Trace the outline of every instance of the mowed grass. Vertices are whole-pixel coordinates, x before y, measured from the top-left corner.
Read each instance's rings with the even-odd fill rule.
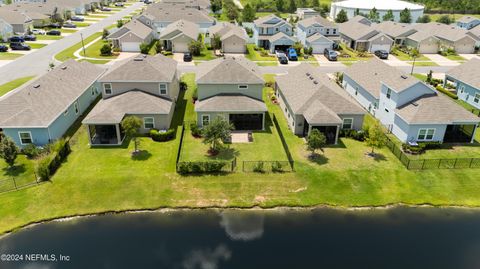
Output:
[[[5,163],[3,159],[0,159],[0,193],[3,192],[13,190],[17,187],[21,187],[36,182],[36,178],[34,173],[35,161],[27,159],[25,155],[18,155],[16,160],[16,164],[12,167],[10,167]]]
[[[23,56],[23,54],[7,52],[0,52],[0,60],[14,60],[22,56]]]
[[[247,53],[245,57],[250,60],[255,61],[277,61],[276,57],[268,55],[269,56],[262,56],[259,51],[255,51],[255,45],[253,44],[247,44]]]
[[[64,50],[56,55],[55,54],[55,59],[59,61],[65,61],[69,59],[73,59],[77,58],[73,55],[78,49],[82,48],[82,42],[80,42]],[[84,44],[87,44],[91,42],[102,35],[102,33],[98,32],[84,39]]]
[[[45,35],[36,35],[37,40],[59,40],[63,38],[62,36]]]
[[[480,206],[480,182],[478,178],[479,169],[456,169],[409,171],[385,148],[378,150],[378,158],[370,158],[364,154],[370,150],[364,143],[348,139],[341,139],[339,145],[327,147],[322,155],[314,161],[309,161],[303,138],[291,134],[280,107],[268,102],[269,112],[276,115],[295,162],[296,173],[271,173],[261,174],[240,172],[226,175],[181,176],[175,173],[175,160],[179,143],[178,128],[176,140],[164,143],[157,143],[148,138],[141,138],[141,148],[143,152],[138,158],[132,159],[133,144],[111,148],[89,148],[85,127],[80,128],[73,137],[72,152],[50,182],[39,186],[0,195],[0,233],[36,221],[73,215],[137,209],[153,209],[163,207],[239,207],[312,206],[321,205],[344,206],[377,206],[399,203],[416,204]],[[192,93],[190,88],[187,93],[180,95],[175,116],[176,123],[191,119],[193,106],[188,106]]]
[[[39,49],[44,47],[48,45],[47,44],[37,43],[30,42],[26,42],[26,44],[27,44],[33,49]]]
[[[96,58],[101,59],[115,59],[119,56],[117,55],[105,56],[101,55],[100,49],[102,48],[104,44],[108,44],[108,41],[106,41],[101,39],[96,41],[92,44],[89,44],[89,45],[85,50],[85,54],[82,49],[82,51],[80,51],[80,55],[86,57]]]
[[[0,85],[0,96],[2,96],[11,91],[21,86],[27,82],[34,78],[34,76],[29,76],[25,77],[22,77],[6,83],[2,85]]]

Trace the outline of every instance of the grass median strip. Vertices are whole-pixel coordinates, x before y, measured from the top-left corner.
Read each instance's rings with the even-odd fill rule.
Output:
[[[82,42],[80,42],[64,50],[56,55],[55,54],[55,59],[63,62],[69,59],[73,59],[77,58],[73,55],[78,49],[82,48]],[[86,45],[90,43],[97,38],[102,36],[102,32],[98,32],[84,39],[84,44]]]
[[[0,96],[2,96],[11,91],[17,88],[34,78],[34,76],[28,76],[26,77],[22,77],[6,83],[2,85],[0,85]]]
[[[0,52],[0,60],[14,60],[22,56],[24,55],[22,54],[16,53],[4,52]]]

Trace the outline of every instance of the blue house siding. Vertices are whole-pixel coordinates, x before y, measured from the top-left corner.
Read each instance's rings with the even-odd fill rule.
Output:
[[[420,129],[435,129],[434,135],[433,139],[427,141],[432,141],[443,142],[444,137],[447,125],[441,124],[408,124],[401,118],[397,115],[395,115],[393,128],[392,132],[401,142],[405,143],[413,141],[414,142],[422,142],[421,140],[417,140]]]
[[[344,74],[343,81],[343,88],[363,107],[372,114],[375,115],[376,110],[375,108],[379,106],[378,105],[379,100],[377,99],[373,96],[367,91],[348,76],[348,75]]]
[[[460,100],[462,100],[475,107],[479,109],[480,109],[480,100],[477,102],[475,102],[475,96],[476,94],[480,94],[480,90],[454,78],[449,76],[446,76],[448,80],[453,81],[457,90],[457,94]]]
[[[9,137],[16,143],[18,147],[22,148],[25,146],[21,144],[21,143],[19,135],[19,132],[29,132],[31,133],[33,142],[35,145],[42,146],[49,143],[50,141],[50,137],[48,132],[48,128],[6,128],[2,130],[4,134]]]

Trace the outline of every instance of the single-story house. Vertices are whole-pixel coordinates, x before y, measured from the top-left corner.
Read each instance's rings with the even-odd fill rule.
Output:
[[[382,32],[374,29],[370,24],[366,23],[363,19],[359,19],[350,21],[340,24],[339,28],[340,34],[340,40],[347,46],[355,50],[362,51],[374,52],[378,50],[384,50],[389,52],[393,46],[394,40],[390,37]]]
[[[320,16],[320,13],[317,11],[311,8],[297,8],[296,13],[297,17],[301,20],[310,18],[311,17]]]
[[[13,28],[11,25],[1,18],[0,19],[0,42],[3,41],[7,41],[10,37],[14,35]],[[2,39],[4,40],[1,40]]]
[[[221,117],[233,124],[236,130],[265,130],[265,115],[267,108],[262,98],[262,93],[264,80],[256,64],[242,57],[226,57],[203,63],[199,65],[196,79],[198,94],[198,99],[195,104],[195,110],[197,114],[197,122],[200,127],[206,126],[217,117]]]
[[[445,84],[449,82],[449,81],[453,82],[456,88],[458,97],[462,100],[466,102],[475,107],[480,109],[480,59],[474,58],[469,61],[459,66],[455,67],[447,72],[445,78]]]
[[[464,29],[469,30],[477,26],[478,25],[480,25],[480,18],[471,16],[464,16],[462,17],[456,21],[456,25],[460,28]]]
[[[21,148],[29,144],[40,146],[48,144],[62,137],[70,127],[90,106],[98,98],[100,92],[96,82],[105,70],[93,64],[86,62],[79,62],[69,59],[44,75],[0,98],[0,128],[3,133],[14,140],[17,145]]]
[[[33,20],[29,17],[23,12],[17,12],[8,10],[0,9],[0,19],[7,23],[12,27],[13,33],[14,34],[21,34],[28,33],[33,27]]]
[[[391,21],[383,21],[383,22],[371,24],[371,27],[378,31],[383,33],[387,35],[394,40],[394,43],[399,45],[403,45],[406,38],[407,37],[415,33],[417,31],[413,28],[412,24],[395,22]]]
[[[440,48],[439,49],[440,40],[436,36],[431,33],[421,31],[423,32],[417,32],[405,38],[404,44],[408,47],[415,48],[422,54],[435,54],[439,52]]]
[[[312,129],[316,129],[325,134],[328,144],[337,144],[340,129],[349,129],[362,130],[364,115],[367,113],[353,100],[335,83],[328,78],[325,74],[321,74],[312,66],[308,64],[302,64],[290,69],[287,75],[281,75],[276,78],[275,91],[281,107],[287,121],[289,127],[295,135],[304,136],[308,136]]]
[[[121,126],[122,120],[127,116],[136,116],[142,119],[143,124],[139,132],[146,135],[151,129],[164,130],[169,130],[179,92],[179,81],[177,71],[177,62],[160,54],[154,56],[139,55],[117,63],[113,66],[98,80],[102,93],[102,98],[82,122],[87,128],[89,136],[89,141],[92,146],[101,145],[121,145],[125,137],[125,133]]]
[[[140,21],[134,19],[129,22],[113,33],[108,36],[107,39],[112,41],[114,47],[118,48],[124,52],[140,52],[140,44],[144,43],[148,44],[152,42],[153,38],[153,30],[149,27]]]
[[[168,25],[160,34],[159,40],[163,43],[163,47],[167,50],[171,51],[175,53],[183,53],[189,51],[189,44],[193,41],[197,40],[199,33],[199,29],[198,25],[189,21],[181,20]]]
[[[215,25],[209,28],[208,33],[210,40],[218,36],[221,42],[221,48],[222,52],[227,53],[245,53],[247,44],[248,36],[244,28],[237,25],[231,23],[223,22]]]
[[[383,125],[403,143],[425,142],[429,141],[459,143],[472,143],[480,119],[428,85],[410,75],[404,73],[378,59],[375,58],[367,62],[360,62],[353,65],[346,70],[343,77],[343,85],[347,92],[374,115]]]

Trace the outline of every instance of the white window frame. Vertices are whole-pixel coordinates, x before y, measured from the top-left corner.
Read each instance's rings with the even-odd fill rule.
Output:
[[[420,128],[417,135],[417,140],[420,141],[432,141],[434,138],[436,130],[436,128]],[[430,135],[433,136],[429,139],[427,139],[428,133],[429,131],[433,131],[434,132]],[[425,131],[424,137],[422,140],[420,137],[420,133],[423,131]]]
[[[19,131],[18,134],[20,141],[21,145],[24,145],[33,144],[33,137],[31,131]],[[28,143],[23,143],[23,142],[21,134],[25,134],[23,133],[29,134],[30,138],[30,141],[32,142]]]
[[[211,120],[210,115],[208,114],[203,114],[202,116],[201,114],[202,126],[206,126],[210,124]],[[208,124],[204,124],[205,122],[205,118],[208,118]]]
[[[113,92],[112,87],[112,83],[104,83],[103,86],[104,94],[107,95],[112,95]],[[110,93],[107,93],[107,91],[106,86],[109,85],[110,87]]]
[[[473,102],[478,104],[480,100],[480,94],[476,93],[475,93]]]
[[[465,88],[466,87],[462,85],[461,87],[460,85],[460,92],[463,93],[464,93]]]
[[[168,95],[168,88],[167,84],[163,83],[160,83],[159,86],[159,94],[162,95]],[[164,91],[165,89],[165,93],[162,93],[162,88],[160,87],[164,86],[165,87]]]
[[[67,116],[69,112],[69,107],[65,110],[64,115],[65,116]]]
[[[391,95],[392,91],[390,88],[387,88],[386,97],[387,99],[391,99]]]
[[[343,118],[342,123],[342,129],[349,130],[353,129],[354,119],[352,118]],[[350,127],[351,128],[346,128],[344,127],[345,125],[345,120],[351,120]]]
[[[77,100],[76,102],[75,100],[74,105],[75,114],[78,115],[80,111],[79,108],[79,104]]]
[[[155,127],[155,121],[154,117],[144,117],[143,120],[144,129],[154,129]],[[147,122],[146,121],[147,119],[151,119],[152,120],[151,124],[152,126],[151,128],[146,126]]]
[[[248,85],[238,85],[238,89],[248,89],[249,88]]]

